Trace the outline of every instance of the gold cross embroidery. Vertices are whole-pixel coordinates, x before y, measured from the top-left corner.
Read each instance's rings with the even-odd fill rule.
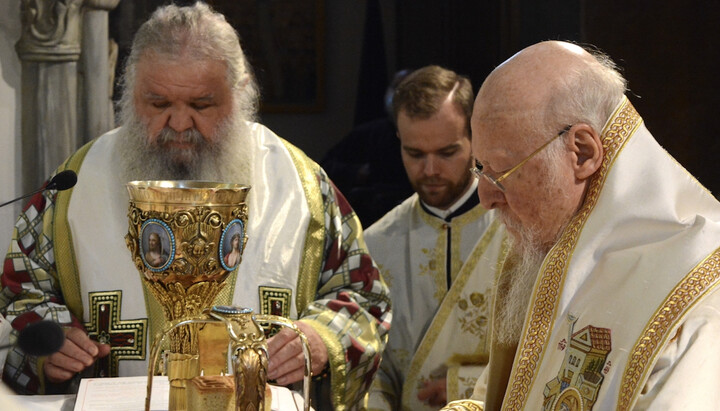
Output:
[[[84,324],[91,339],[111,346],[110,354],[103,358],[98,359],[95,369],[94,377],[118,377],[118,361],[122,359],[131,359],[144,360],[146,353],[147,319],[129,320],[120,320],[122,297],[122,290],[89,293],[89,307],[90,321]]]

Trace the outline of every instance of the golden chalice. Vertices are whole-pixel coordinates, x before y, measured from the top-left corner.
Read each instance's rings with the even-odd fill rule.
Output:
[[[128,216],[129,226],[125,239],[146,290],[151,296],[149,312],[162,311],[164,319],[152,342],[148,368],[148,392],[145,409],[149,409],[153,374],[166,373],[170,383],[169,410],[187,410],[186,388],[192,378],[202,375],[234,374],[235,409],[263,409],[266,378],[267,347],[263,330],[257,325],[258,321],[289,327],[300,336],[305,354],[305,406],[309,405],[310,359],[306,337],[288,320],[280,317],[252,314],[252,310],[231,305],[233,291],[226,281],[240,263],[243,250],[247,241],[246,229],[248,218],[246,199],[250,186],[198,181],[135,181],[127,184],[130,200]],[[159,350],[163,349],[164,368],[156,369]]]

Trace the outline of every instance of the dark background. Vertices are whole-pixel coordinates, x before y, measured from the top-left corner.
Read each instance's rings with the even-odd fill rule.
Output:
[[[438,64],[470,76],[476,90],[493,67],[524,47],[542,40],[557,39],[593,44],[610,55],[623,69],[631,90],[629,97],[658,141],[712,192],[720,192],[720,176],[716,169],[720,146],[714,127],[720,105],[720,36],[717,31],[720,20],[720,2],[695,0],[638,0],[632,1],[612,0],[327,0],[318,0],[323,31],[319,52],[323,64],[320,81],[340,76],[342,81],[326,82],[319,94],[331,96],[341,83],[353,91],[314,107],[313,112],[261,113],[262,121],[319,161],[353,126],[384,115],[382,109],[382,95],[395,70]],[[111,14],[111,34],[120,45],[121,57],[129,45],[135,29],[161,1],[123,0]],[[336,131],[328,132],[320,127],[297,126],[305,121],[319,120],[322,124],[333,123]],[[335,55],[353,52],[351,63],[337,64]],[[354,48],[345,36],[348,32],[362,45]],[[220,11],[233,0],[211,2]],[[344,44],[334,45],[338,38],[343,38]]]

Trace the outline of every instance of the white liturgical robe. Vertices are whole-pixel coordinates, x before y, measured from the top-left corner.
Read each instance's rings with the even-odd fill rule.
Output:
[[[489,339],[487,332],[492,298],[491,293],[498,265],[502,261],[504,230],[494,212],[489,212],[478,204],[477,194],[474,190],[467,204],[473,208],[461,207],[458,212],[443,219],[428,212],[422,205],[417,194],[411,196],[368,229],[365,234],[368,248],[389,286],[393,303],[393,322],[380,370],[369,395],[368,410],[435,410],[416,397],[425,380],[447,378],[447,396],[453,399],[468,397],[479,373],[487,362]]]
[[[720,357],[717,353],[717,342],[720,337],[720,229],[720,203],[666,152],[654,139],[629,101],[625,97],[606,124],[601,135],[604,151],[603,163],[592,179],[583,204],[546,257],[537,277],[518,347],[511,352],[493,344],[486,373],[479,381],[472,401],[461,401],[448,405],[447,409],[476,410],[484,399],[485,410],[631,410],[717,410],[720,403]],[[506,385],[501,375],[510,375]]]

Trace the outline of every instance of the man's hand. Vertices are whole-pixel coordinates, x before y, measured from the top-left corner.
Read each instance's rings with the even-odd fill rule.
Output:
[[[443,406],[447,403],[446,382],[446,378],[436,380],[432,380],[424,382],[424,387],[418,392],[418,399],[432,406]]]
[[[303,380],[304,373],[304,357],[300,337],[290,329],[283,328],[274,336],[268,340],[268,355],[269,359],[268,370],[268,379],[274,379],[280,385],[286,385]],[[319,374],[324,369],[328,359],[327,349],[318,333],[309,325],[297,321],[293,323],[304,333],[307,338],[311,354],[311,367],[314,375]]]
[[[77,328],[70,328],[66,331],[65,342],[59,351],[47,357],[43,368],[46,379],[50,382],[56,384],[69,380],[77,373],[93,365],[96,359],[107,356],[110,351],[110,346],[106,344],[101,344],[90,339],[85,332]]]

